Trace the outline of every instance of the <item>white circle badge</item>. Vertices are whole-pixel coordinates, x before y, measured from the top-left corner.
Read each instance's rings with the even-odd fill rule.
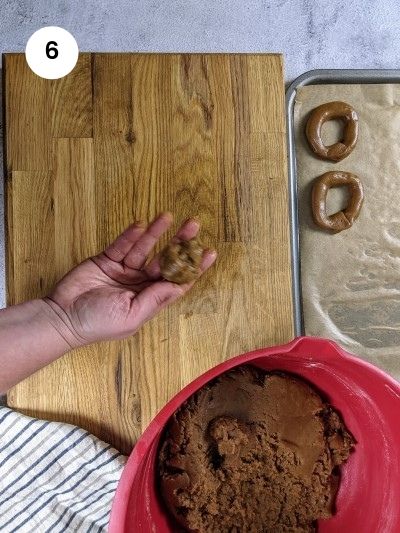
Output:
[[[79,51],[77,43],[74,37],[66,30],[60,27],[53,26],[44,27],[34,33],[29,39],[27,43],[25,53],[27,62],[32,71],[40,77],[48,79],[57,79],[63,77],[72,71],[76,64],[78,59]]]

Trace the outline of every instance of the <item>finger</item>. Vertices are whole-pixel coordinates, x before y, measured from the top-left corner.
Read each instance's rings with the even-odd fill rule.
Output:
[[[202,275],[206,270],[207,270],[214,264],[216,260],[218,255],[216,250],[210,250],[208,249],[203,252],[202,260],[200,266],[200,270]]]
[[[130,312],[132,323],[132,330],[135,330],[145,322],[153,317],[164,308],[182,296],[194,285],[195,281],[183,285],[179,285],[166,281],[157,281],[139,293],[132,303],[132,307]],[[207,250],[203,256],[200,269],[202,274],[216,261],[217,253],[213,250]]]
[[[185,221],[178,230],[174,237],[171,240],[171,242],[175,242],[181,240],[188,240],[192,239],[196,237],[199,231],[200,227],[200,223],[192,218]],[[145,270],[148,275],[150,279],[157,279],[161,277],[159,259],[161,254],[157,254],[149,263],[145,268]]]
[[[153,317],[166,306],[176,300],[185,293],[185,290],[178,285],[167,281],[159,281],[154,283],[139,293],[133,301],[130,312],[130,316],[132,321],[132,329],[135,330],[145,322]]]
[[[200,228],[200,222],[194,218],[190,218],[183,223],[178,230],[176,234],[172,239],[172,241],[183,240],[188,240],[192,239],[197,236]]]
[[[120,262],[123,260],[132,247],[146,230],[144,223],[140,222],[136,222],[131,225],[121,234],[104,250],[104,254],[113,261]]]
[[[158,216],[148,227],[132,247],[125,258],[124,263],[127,267],[135,269],[141,269],[146,262],[149,254],[161,236],[168,230],[172,223],[173,217],[171,213],[167,212]]]

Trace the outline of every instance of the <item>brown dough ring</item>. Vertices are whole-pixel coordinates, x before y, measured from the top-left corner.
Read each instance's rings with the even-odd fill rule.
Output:
[[[171,242],[163,249],[160,255],[160,267],[162,277],[167,280],[178,284],[182,284],[190,282],[198,278],[200,274],[200,265],[203,253],[203,249],[198,240],[196,238],[186,241]]]
[[[343,230],[350,228],[359,215],[364,198],[363,186],[359,178],[355,175],[348,172],[335,171],[331,171],[325,173],[315,180],[312,190],[312,211],[314,220],[317,225],[322,228],[337,233]],[[326,210],[326,199],[329,188],[348,186],[350,191],[350,197],[348,206],[343,210],[328,216]]]
[[[306,126],[306,135],[311,148],[319,157],[333,161],[340,161],[348,156],[352,151],[356,145],[358,134],[358,116],[355,110],[348,104],[338,101],[326,103],[319,106],[312,111]],[[324,123],[333,119],[341,119],[344,123],[343,140],[329,146],[325,146],[321,137],[321,128]]]

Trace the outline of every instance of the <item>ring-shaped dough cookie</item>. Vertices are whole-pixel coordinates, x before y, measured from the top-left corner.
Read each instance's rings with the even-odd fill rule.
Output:
[[[355,110],[348,104],[339,101],[335,101],[320,105],[312,111],[306,126],[306,136],[311,148],[315,154],[321,158],[333,161],[341,161],[350,154],[356,145],[358,134],[358,116]],[[335,119],[340,119],[344,124],[343,136],[342,140],[330,146],[326,146],[323,142],[321,135],[322,125],[326,122]]]
[[[359,178],[355,175],[349,172],[333,171],[325,173],[315,180],[312,190],[312,212],[315,223],[323,229],[337,233],[343,230],[350,228],[359,215],[364,197],[363,187]],[[326,202],[327,194],[330,188],[340,187],[341,186],[348,186],[350,194],[348,206],[343,210],[328,216],[327,211]]]

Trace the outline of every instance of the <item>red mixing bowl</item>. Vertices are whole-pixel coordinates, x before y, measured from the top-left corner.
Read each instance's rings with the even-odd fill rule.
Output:
[[[400,384],[375,367],[347,353],[333,342],[318,338],[300,337],[288,344],[259,350],[235,357],[213,368],[195,380],[181,391],[159,412],[138,441],[124,469],[114,500],[109,527],[110,533],[172,533],[176,530],[163,506],[157,491],[157,454],[160,436],[169,418],[185,400],[212,379],[236,366],[249,363],[266,370],[281,370],[295,373],[313,383],[341,413],[347,426],[357,440],[355,451],[341,469],[342,476],[336,503],[336,512],[333,518],[319,522],[319,533],[400,533]]]

